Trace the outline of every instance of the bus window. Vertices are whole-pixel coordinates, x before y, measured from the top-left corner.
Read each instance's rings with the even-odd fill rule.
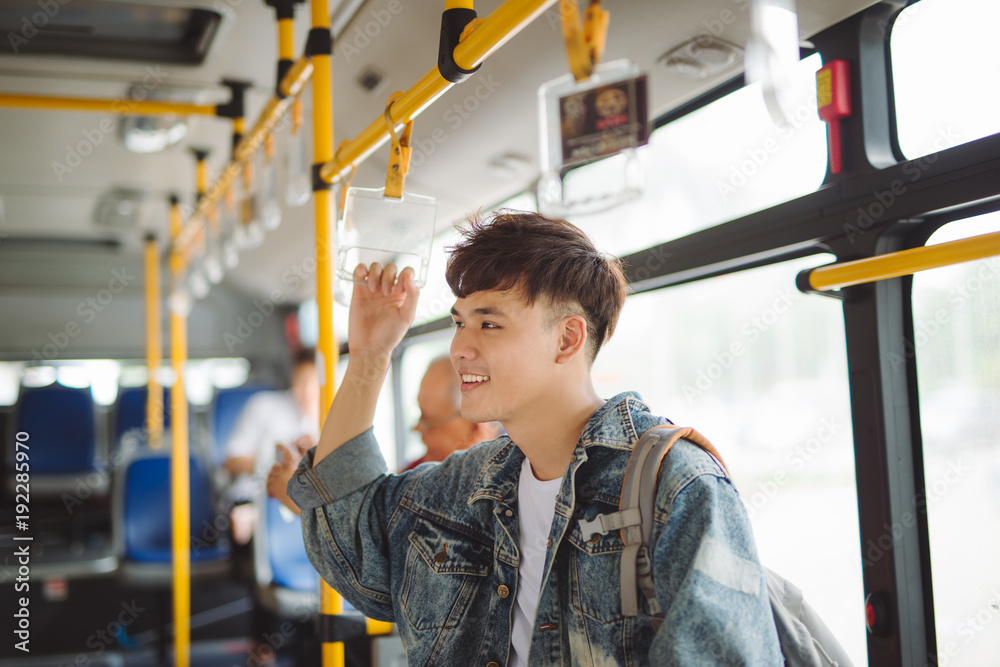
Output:
[[[775,127],[765,107],[759,85],[747,86],[654,131],[647,146],[637,149],[644,179],[642,196],[637,200],[602,213],[570,217],[570,221],[588,232],[602,250],[619,256],[658,244],[795,198],[816,190],[825,177],[827,156],[825,125],[817,118],[815,72],[823,65],[818,53],[800,62],[800,101],[789,124]],[[566,189],[586,188],[616,164],[606,159],[574,170],[566,175]]]
[[[925,484],[939,665],[980,665],[995,661],[1000,651],[1000,574],[995,564],[1000,544],[1000,449],[996,438],[1000,430],[1000,280],[1000,258],[996,257],[915,274],[913,284],[914,342],[910,349],[916,354],[923,447]],[[1000,230],[1000,212],[948,224],[931,237],[931,244]]]
[[[999,132],[1000,117],[995,111],[1000,105],[1000,89],[996,84],[996,74],[1000,69],[1000,53],[995,47],[993,30],[1000,21],[1000,4],[993,0],[921,0],[904,9],[894,22],[890,41],[893,84],[896,108],[898,144],[906,158],[913,159]]]
[[[22,373],[22,364],[18,362],[0,362],[0,406],[11,406],[16,403],[19,391],[19,386]]]
[[[857,666],[867,664],[858,514],[843,318],[840,304],[832,299],[804,295],[794,288],[794,277],[800,269],[825,263],[821,255],[629,297],[612,341],[597,356],[593,373],[599,395],[606,399],[623,390],[637,390],[655,413],[664,415],[680,425],[695,427],[717,447],[732,473],[752,523],[762,562],[795,583],[831,628]]]

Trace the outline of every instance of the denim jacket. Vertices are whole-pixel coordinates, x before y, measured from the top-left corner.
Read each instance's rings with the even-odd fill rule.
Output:
[[[622,616],[619,584],[622,540],[618,530],[585,539],[579,522],[617,510],[623,475],[634,443],[648,428],[670,422],[652,415],[635,393],[624,393],[610,400],[590,418],[576,447],[557,498],[529,656],[530,665],[585,665],[589,667],[653,665],[782,665],[782,659],[763,575],[746,513],[738,495],[715,460],[693,444],[679,440],[661,466],[651,544],[656,596],[666,615],[660,630],[654,631],[643,601],[639,617]],[[344,444],[314,467],[311,450],[288,485],[289,496],[302,508],[303,532],[309,558],[322,577],[368,618],[397,622],[410,665],[502,667],[507,664],[518,577],[518,480],[524,455],[507,436],[455,453],[439,464],[428,464],[403,474],[388,474],[371,429]]]

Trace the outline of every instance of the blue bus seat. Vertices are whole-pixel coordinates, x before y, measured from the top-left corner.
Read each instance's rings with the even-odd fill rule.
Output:
[[[121,388],[116,405],[114,440],[117,443],[125,433],[133,429],[143,430],[146,425],[147,414],[146,414],[148,390],[148,386],[138,386]],[[165,430],[170,428],[171,405],[170,398],[170,388],[163,387],[163,426]]]
[[[254,535],[254,568],[256,584],[255,590],[257,601],[264,607],[276,615],[287,618],[301,615],[303,608],[314,612],[318,610],[318,597],[319,577],[308,558],[304,544],[300,517],[283,507],[280,502],[270,497],[261,496],[256,503],[261,509],[258,514]]]
[[[119,574],[126,582],[144,585],[169,585],[172,578],[172,534],[169,433],[164,436],[164,449],[156,451],[145,449],[139,450],[125,463],[116,483],[113,501],[115,540],[120,562]],[[191,563],[191,578],[225,575],[229,570],[229,548],[226,517],[218,511],[209,468],[200,456],[194,455],[189,458],[190,489]]]
[[[42,387],[22,387],[13,420],[13,431],[7,439],[8,461],[14,461],[14,434],[25,431],[29,436],[32,492],[40,496],[50,496],[73,492],[82,479],[90,491],[99,496],[106,495],[110,485],[106,462],[107,451],[90,388],[74,388],[55,383]],[[13,477],[9,477],[9,484],[13,485]]]

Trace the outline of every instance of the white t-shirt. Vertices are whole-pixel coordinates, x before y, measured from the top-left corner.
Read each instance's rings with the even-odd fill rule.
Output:
[[[528,652],[539,598],[548,541],[554,516],[555,502],[562,484],[562,478],[542,482],[534,476],[529,460],[525,457],[522,467],[518,487],[518,502],[519,544],[521,559],[518,571],[519,575],[511,636],[512,649],[508,663],[509,667],[527,667]]]

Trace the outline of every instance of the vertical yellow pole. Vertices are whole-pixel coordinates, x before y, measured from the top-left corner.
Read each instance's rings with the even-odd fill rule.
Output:
[[[295,60],[293,43],[294,41],[294,20],[289,18],[282,18],[278,20],[278,59],[291,61]]]
[[[163,402],[162,389],[157,378],[157,373],[162,363],[162,326],[161,311],[160,258],[158,246],[155,236],[148,235],[145,244],[145,279],[147,363],[148,380],[147,387],[147,428],[149,435],[149,446],[154,450],[159,450],[162,445],[163,421]]]
[[[188,419],[184,380],[184,373],[187,357],[186,314],[170,311],[171,358],[175,379],[170,395],[172,415],[173,445],[171,455],[171,485],[174,623],[175,631],[174,643],[176,667],[189,667],[190,654],[190,496]],[[180,233],[182,225],[179,201],[176,197],[171,197],[170,224],[171,237],[174,241]],[[179,281],[184,270],[184,258],[182,252],[175,248],[170,254],[170,271],[174,282]]]
[[[332,314],[332,242],[333,197],[330,189],[324,188],[314,191],[315,213],[315,236],[317,268],[317,297],[319,328],[319,350],[323,362],[320,411],[321,421],[325,419],[335,394],[335,370],[338,353],[334,338]],[[312,79],[313,109],[314,164],[324,164],[333,158],[333,119],[331,53],[312,54],[314,71]],[[321,580],[321,614],[336,615],[343,612],[343,600],[326,582]],[[344,667],[344,643],[324,643],[322,647],[322,663],[324,667]],[[313,31],[330,29],[328,0],[312,0],[311,5]]]

